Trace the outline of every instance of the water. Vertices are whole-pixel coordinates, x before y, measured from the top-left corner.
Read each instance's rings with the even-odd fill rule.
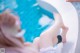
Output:
[[[2,12],[6,9],[8,8],[15,11],[20,17],[20,19],[22,23],[21,27],[23,27],[21,28],[26,30],[26,32],[24,36],[25,41],[27,41],[32,42],[34,38],[40,36],[41,32],[47,28],[52,21],[53,19],[53,14],[49,12],[44,9],[42,9],[39,5],[36,0],[0,0],[0,12]]]

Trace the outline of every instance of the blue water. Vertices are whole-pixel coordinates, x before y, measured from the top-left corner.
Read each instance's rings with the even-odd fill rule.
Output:
[[[42,16],[43,15],[47,16],[51,19],[53,19],[53,17],[52,13],[49,12],[44,9],[41,8],[38,4],[36,0],[0,0],[0,12],[2,12],[6,9],[8,8],[15,11],[20,17],[20,19],[22,23],[21,27],[23,27],[21,28],[26,30],[26,32],[24,36],[25,41],[27,41],[32,42],[34,38],[40,36],[41,32],[47,28],[48,26],[49,25],[45,25],[43,28],[39,23],[39,21]]]

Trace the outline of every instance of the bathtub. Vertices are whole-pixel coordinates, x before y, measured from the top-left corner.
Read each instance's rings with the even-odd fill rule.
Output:
[[[65,24],[65,25],[69,27],[69,30],[67,34],[67,43],[65,44],[62,43],[57,46],[57,50],[58,48],[57,53],[75,53],[76,43],[77,45],[78,33],[78,16],[77,12],[75,8],[70,2],[66,2],[66,0],[37,0],[40,6],[44,9],[52,13],[54,12],[59,13],[62,17],[63,21]]]

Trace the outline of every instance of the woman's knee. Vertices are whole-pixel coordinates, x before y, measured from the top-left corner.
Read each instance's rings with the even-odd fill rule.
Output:
[[[38,37],[34,39],[33,43],[35,43],[39,42],[40,37]]]

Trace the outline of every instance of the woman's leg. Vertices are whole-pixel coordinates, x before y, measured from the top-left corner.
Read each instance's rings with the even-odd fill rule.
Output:
[[[40,36],[40,40],[39,44],[40,48],[44,48],[51,47],[52,46],[53,48],[53,45],[57,44],[58,40],[57,38],[58,32],[62,26],[63,24],[63,22],[61,16],[59,14],[55,14],[55,21],[54,25],[53,25],[47,30],[43,32]],[[54,40],[53,41],[53,39],[54,39]]]
[[[69,28],[63,25],[61,34],[62,38],[62,42],[65,43],[66,43],[66,36],[68,29]],[[39,45],[40,37],[36,37],[38,38],[35,38],[33,42],[33,46],[39,51],[40,47],[39,49]],[[55,43],[57,39],[56,35],[54,38],[53,36],[53,43],[54,43],[57,44]]]
[[[69,28],[63,25],[62,28],[61,37],[62,35],[62,42],[65,43],[66,43],[66,36],[68,29]],[[39,49],[39,45],[40,37],[38,37],[34,39],[33,43],[34,49],[35,47],[38,52],[40,48]],[[58,42],[57,37],[58,36],[54,36],[52,42],[54,45]]]

